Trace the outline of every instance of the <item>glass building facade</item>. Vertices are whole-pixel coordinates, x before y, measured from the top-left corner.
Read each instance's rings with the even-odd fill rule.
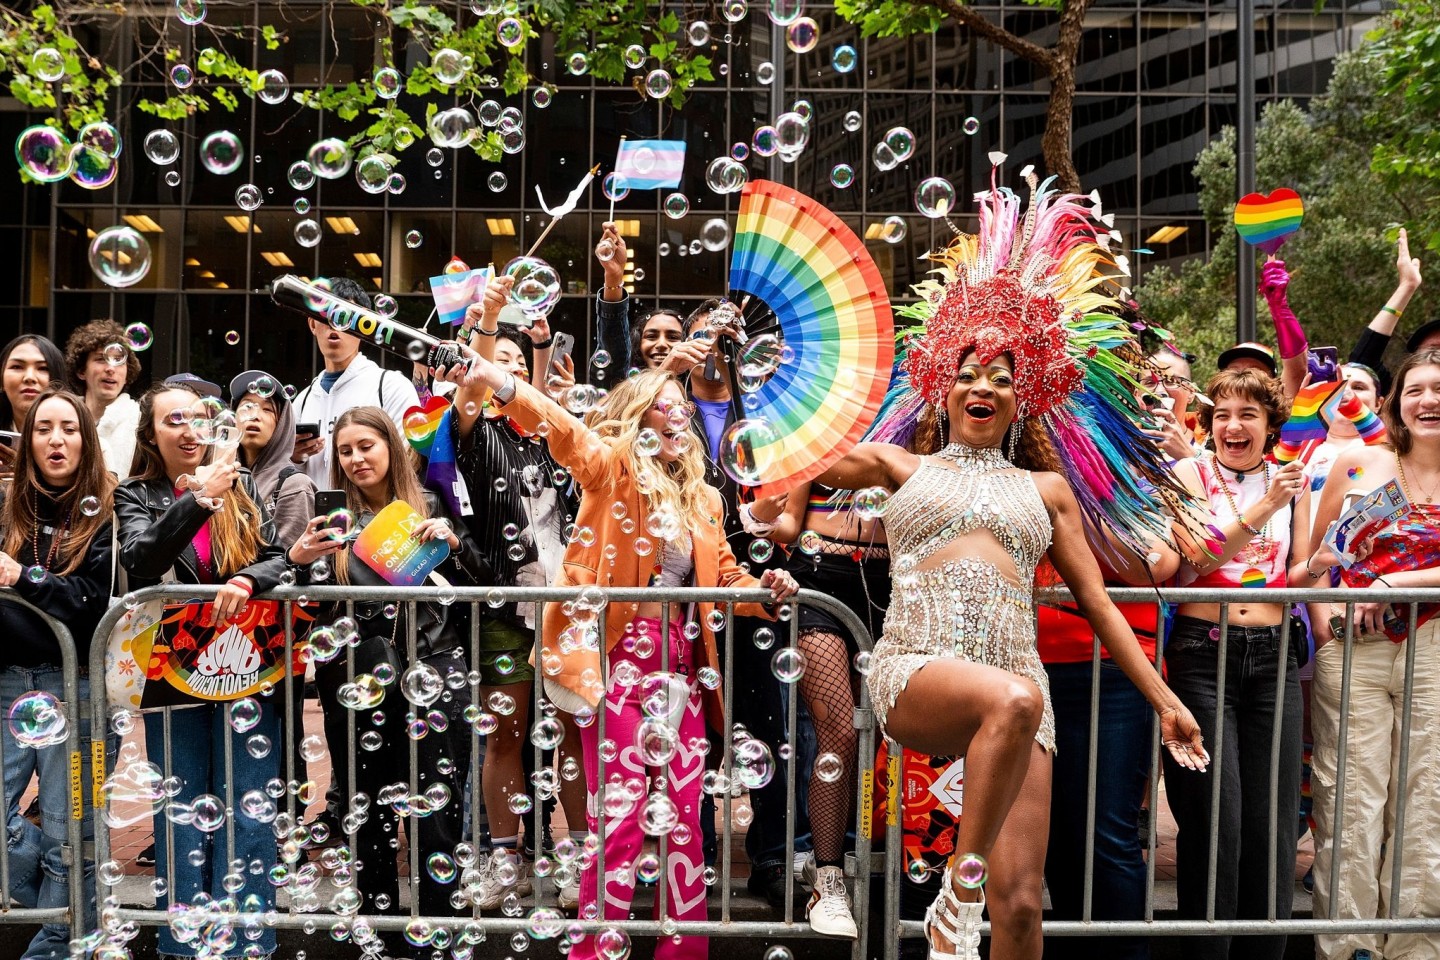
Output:
[[[743,22],[727,24],[711,10],[717,81],[700,85],[678,111],[622,87],[570,75],[544,38],[526,50],[531,72],[557,89],[550,106],[539,110],[528,95],[495,99],[524,111],[527,146],[496,164],[450,149],[433,168],[421,143],[401,155],[404,192],[369,195],[349,176],[297,192],[287,183],[286,170],[319,137],[352,135],[356,128],[288,101],[274,106],[242,95],[234,114],[213,108],[182,123],[163,122],[137,109],[142,95],[164,97],[165,67],[144,59],[157,41],[154,21],[119,20],[90,44],[117,65],[136,64],[117,109],[126,146],[117,182],[104,190],[12,185],[0,214],[0,333],[45,332],[61,344],[74,327],[97,316],[151,325],[155,344],[143,357],[148,376],[189,370],[212,379],[257,366],[299,386],[320,368],[302,319],[273,305],[266,288],[275,275],[349,276],[400,301],[400,319],[422,324],[431,310],[426,284],[455,255],[473,266],[501,264],[527,249],[548,222],[535,193],[561,200],[594,162],[610,169],[620,137],[683,139],[688,145],[683,183],[690,212],[672,220],[661,206],[667,191],[634,191],[614,208],[631,253],[626,282],[642,305],[688,308],[725,290],[727,252],[690,251],[708,219],[734,216],[739,195],[717,195],[704,185],[705,167],[803,98],[814,108],[808,146],[794,164],[750,155],[750,175],[784,181],[828,205],[865,239],[894,298],[903,298],[926,269],[920,257],[950,229],[915,212],[914,187],[932,174],[948,178],[965,201],[989,179],[989,152],[1007,152],[1007,175],[1040,158],[1049,83],[1032,65],[952,24],[927,37],[864,40],[825,6],[806,7],[820,25],[820,43],[803,56],[789,50],[757,3]],[[1210,239],[1197,211],[1191,164],[1204,143],[1237,117],[1235,3],[1171,0],[1101,2],[1087,16],[1078,72],[1072,149],[1085,190],[1097,190],[1131,245],[1151,249],[1134,267],[1206,255]],[[370,76],[376,64],[371,14],[350,4],[292,2],[280,18],[271,4],[212,5],[205,32],[167,21],[174,43],[219,46],[258,69],[277,68],[296,90]],[[1383,2],[1258,2],[1256,88],[1259,99],[1306,99],[1325,90],[1335,56],[1361,42]],[[593,297],[601,272],[591,250],[609,210],[597,181],[578,208],[551,231],[538,252],[558,269],[564,293],[551,321],[593,351]],[[117,292],[101,285],[87,265],[91,232],[127,221],[147,235],[154,265],[139,285]],[[976,7],[1020,36],[1046,44],[1055,36],[1055,13],[1015,1]],[[237,133],[248,149],[239,171],[220,177],[200,167],[197,144],[221,128]],[[874,144],[896,125],[915,132],[915,155],[887,172],[870,160]],[[172,167],[158,167],[143,156],[144,135],[161,126],[182,134],[182,158]],[[304,248],[293,237],[300,195],[324,230],[318,247]],[[284,29],[285,42],[272,52],[239,28],[268,22]],[[237,187],[257,184],[265,203],[249,217],[234,202]],[[853,45],[860,57],[852,72],[835,71],[831,54],[841,44]],[[34,116],[0,111],[0,128],[11,141]],[[907,225],[900,242],[887,241],[884,220],[898,215]],[[842,189],[831,182],[836,164],[854,167],[854,183]],[[423,61],[424,52],[411,45],[396,66]],[[846,131],[848,112],[861,114],[860,130]],[[401,97],[413,116],[423,116],[423,104]]]

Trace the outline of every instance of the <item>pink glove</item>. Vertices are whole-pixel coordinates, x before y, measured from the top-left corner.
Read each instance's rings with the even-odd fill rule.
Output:
[[[1286,292],[1290,278],[1283,261],[1270,260],[1263,264],[1260,271],[1259,290],[1266,299],[1276,330],[1278,347],[1282,358],[1286,359],[1304,354],[1308,348],[1307,338],[1288,302]]]

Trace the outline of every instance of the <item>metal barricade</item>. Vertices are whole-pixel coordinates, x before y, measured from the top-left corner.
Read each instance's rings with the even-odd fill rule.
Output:
[[[714,791],[722,813],[718,836],[718,917],[701,922],[627,919],[581,920],[578,927],[591,934],[611,927],[636,936],[724,936],[815,937],[804,917],[796,915],[793,904],[795,847],[798,691],[792,691],[788,708],[788,748],[781,751],[786,775],[785,838],[786,909],[778,920],[741,920],[732,913],[732,856],[733,790]],[[539,588],[429,587],[380,589],[314,586],[280,588],[260,599],[282,600],[286,613],[285,662],[290,663],[296,638],[291,629],[290,605],[297,602],[338,603],[352,616],[356,602],[404,603],[408,610],[406,636],[396,638],[412,664],[416,659],[416,603],[439,602],[452,607],[470,604],[470,702],[479,701],[479,683],[473,668],[479,655],[480,621],[486,607],[512,602],[535,603],[534,649],[541,649],[542,604],[575,602],[587,588]],[[409,849],[408,911],[404,915],[370,914],[362,919],[374,931],[446,930],[455,938],[534,931],[535,916],[498,916],[471,909],[461,916],[421,916],[419,909],[422,864],[415,812],[405,817]],[[661,624],[670,624],[672,604],[713,603],[726,613],[721,646],[725,717],[734,717],[735,646],[752,640],[737,633],[733,605],[768,603],[768,589],[643,588],[599,590],[607,602],[644,601],[662,603]],[[857,778],[855,802],[856,850],[851,864],[870,865],[873,778],[864,772],[875,756],[874,721],[863,683],[854,716],[861,776]],[[847,627],[863,652],[871,648],[870,634],[844,603],[811,591],[801,591],[778,626],[788,630],[788,646],[796,646],[800,625],[793,606],[803,604],[818,607]],[[136,590],[101,623],[96,638],[106,637],[128,608],[152,600],[196,602],[214,597],[217,587],[168,584]],[[314,930],[336,922],[336,914],[295,908],[267,915],[265,923],[283,929]],[[105,918],[116,925],[163,926],[172,920],[164,910],[111,904]],[[865,956],[870,870],[862,869],[860,882],[854,883],[854,914],[861,934],[851,950],[855,960]],[[480,734],[471,726],[471,825],[478,835],[480,769],[477,745]],[[170,712],[179,708],[161,708],[146,719],[158,718],[166,729],[164,757],[150,760],[162,763],[162,776],[170,777],[175,751],[186,747],[169,739]],[[296,730],[297,677],[290,673],[276,696],[282,697],[287,730]],[[245,816],[228,775],[237,737],[227,726],[225,760],[230,795],[223,798],[230,817]],[[344,747],[350,759],[346,797],[355,795],[356,727],[352,710]],[[539,838],[543,796],[539,784],[532,787],[531,817],[525,817],[527,834]],[[531,907],[554,907],[555,891],[548,878],[537,878]],[[409,739],[409,788],[412,795],[418,790],[419,772],[415,739]],[[596,875],[603,879],[606,817],[602,815],[595,858]],[[532,725],[546,707],[543,684],[533,683]],[[604,811],[608,760],[601,753],[597,808]],[[287,745],[283,757],[285,783],[297,783],[294,752]],[[297,825],[295,790],[285,793],[285,826]],[[112,847],[108,831],[97,831],[98,860],[108,861]],[[722,770],[730,771],[733,759],[731,738],[722,730]],[[92,707],[104,716],[108,709],[103,685],[96,685]],[[608,710],[596,710],[598,740],[604,743]],[[663,918],[667,893],[664,871],[655,893]],[[92,653],[92,671],[104,671],[103,644]],[[603,605],[595,618],[599,635],[604,637],[608,611]],[[346,650],[347,676],[355,680],[354,649]],[[101,903],[113,893],[108,874],[101,878]],[[659,837],[660,863],[667,864],[668,834]],[[233,831],[228,831],[227,861],[234,858]],[[669,669],[668,651],[662,644],[661,670]],[[542,747],[534,745],[537,770],[542,766]],[[609,658],[602,656],[602,674],[609,677]],[[166,875],[167,864],[157,862],[157,874]],[[353,925],[363,918],[353,914],[343,919]],[[166,844],[171,863],[175,855],[174,844]]]
[[[84,759],[87,753],[91,756],[93,782],[97,787],[94,797],[98,807],[98,779],[93,779],[95,773],[103,768],[105,740],[104,712],[92,713],[92,703],[80,699],[78,658],[72,636],[67,626],[28,601],[11,588],[0,588],[0,600],[25,608],[48,626],[61,653],[62,696],[59,700],[67,726],[62,747],[68,760],[68,774],[66,838],[60,852],[69,879],[69,906],[45,908],[11,905],[14,895],[10,843],[0,841],[0,923],[21,924],[67,924],[74,928],[73,917],[83,917],[87,894],[84,882],[84,865],[88,846],[83,836],[83,820],[86,809]],[[4,782],[0,780],[0,807],[7,816],[22,816],[18,808],[21,796],[8,796]],[[7,745],[14,737],[14,719],[9,719],[12,733],[0,739],[0,769],[9,769],[13,758],[6,755]],[[38,853],[34,877],[37,885],[42,869]],[[102,672],[92,674],[103,693]],[[23,749],[54,750],[58,744]],[[8,822],[4,828],[4,837],[11,839]],[[82,725],[88,728],[87,736],[82,736]],[[97,816],[96,833],[101,833]],[[13,704],[5,704],[7,713]]]
[[[1269,917],[1245,920],[1216,918],[1215,902],[1218,805],[1212,801],[1206,917],[1198,919],[1157,919],[1155,904],[1156,817],[1150,819],[1145,915],[1132,920],[1093,920],[1095,787],[1098,771],[1099,643],[1092,652],[1090,753],[1088,759],[1084,907],[1082,919],[1046,921],[1044,936],[1167,936],[1395,932],[1440,933],[1440,917],[1353,919],[1279,919],[1272,903]],[[876,746],[874,717],[862,682],[854,718],[859,773],[855,787],[855,854],[846,864],[860,938],[848,947],[855,960],[867,955],[872,873],[880,873],[884,895],[878,956],[898,957],[901,937],[923,937],[922,923],[900,917],[900,887],[907,882],[900,833],[902,795],[896,775],[898,746],[889,742],[891,759],[883,869],[872,869],[873,760]],[[785,869],[788,903],[780,920],[742,920],[732,912],[732,790],[715,791],[721,810],[718,893],[710,912],[719,916],[700,923],[628,919],[578,922],[588,934],[612,927],[637,936],[691,935],[795,938],[815,936],[793,907],[796,795],[799,760],[796,748],[798,704],[793,687],[787,716]],[[271,599],[346,604],[375,601],[406,604],[411,614],[404,648],[413,662],[416,651],[414,604],[427,601],[471,605],[470,663],[478,653],[480,616],[486,606],[515,601],[538,604],[574,602],[586,588],[422,588],[383,590],[319,586],[276,590]],[[349,915],[344,921],[382,931],[416,930],[446,930],[455,938],[534,931],[535,915],[496,916],[469,909],[463,916],[419,916],[421,848],[414,838],[418,814],[405,814],[409,844],[409,909],[404,915]],[[1230,641],[1228,604],[1260,600],[1253,590],[1147,589],[1111,589],[1112,600],[1131,603],[1208,602],[1223,603],[1217,645],[1219,688],[1224,689],[1225,652]],[[725,606],[767,601],[767,590],[647,589],[600,589],[606,601],[654,601],[665,605],[661,623],[670,623],[669,605],[706,601]],[[1335,836],[1342,835],[1347,764],[1353,762],[1346,748],[1351,663],[1357,638],[1347,627],[1344,644]],[[1263,592],[1264,603],[1341,602],[1352,615],[1355,603],[1375,600],[1368,591],[1275,589]],[[722,645],[726,719],[734,717],[735,646],[751,639],[737,634],[734,616],[725,616]],[[869,633],[842,602],[805,590],[795,600],[821,608],[850,629],[863,651],[871,648]],[[336,921],[336,914],[293,905],[265,919],[278,928],[313,930]],[[1399,776],[1404,783],[1409,764],[1410,715],[1416,658],[1413,643],[1406,654]],[[136,591],[134,601],[161,598],[188,600],[213,596],[214,587],[167,585]],[[165,911],[120,905],[109,910],[110,920],[155,927],[168,923]],[[1440,603],[1440,589],[1389,591],[1385,599],[1406,606],[1412,635],[1419,603]],[[1151,723],[1150,804],[1154,812],[1159,802],[1159,721]],[[125,610],[117,607],[101,625],[92,654],[92,677],[104,666],[103,640]],[[528,908],[554,906],[552,878],[538,878]],[[1290,624],[1283,621],[1275,671],[1282,682],[1287,671]],[[538,838],[543,796],[535,785],[525,832]],[[1280,719],[1278,710],[1272,730],[1270,779],[1277,783],[1280,760]],[[286,679],[284,703],[288,730],[297,722],[294,676]],[[1266,877],[1273,888],[1281,872],[1293,870],[1271,849]],[[1395,858],[1389,915],[1399,912],[1401,863]],[[416,743],[409,740],[410,793],[419,787]],[[1224,732],[1210,745],[1217,793]],[[542,684],[533,684],[532,720],[541,716],[546,702]],[[297,798],[291,789],[284,794],[288,826],[295,825]],[[294,752],[285,748],[285,782],[297,782]],[[97,828],[97,860],[109,859],[109,836]],[[106,711],[104,685],[93,688],[93,709],[102,717]],[[733,768],[731,738],[723,734],[722,771]],[[1268,816],[1272,836],[1278,826],[1277,794],[1272,788]],[[604,817],[600,817],[602,840],[596,852],[596,872],[604,878]],[[1403,842],[1406,805],[1403,796],[1397,805],[1397,838]],[[799,636],[798,616],[783,622],[793,647]],[[1155,667],[1163,666],[1164,619],[1161,615]],[[471,783],[478,796],[479,757],[471,750]],[[1068,600],[1067,592],[1041,591],[1042,604]],[[345,750],[354,758],[357,739],[352,715]],[[599,809],[604,810],[605,758],[602,753]],[[601,742],[605,740],[606,710],[595,718]],[[607,609],[597,612],[597,628],[604,637]],[[666,884],[662,880],[655,892],[663,914]],[[243,816],[234,797],[226,797],[231,816]],[[478,828],[479,802],[472,804],[471,827]],[[472,672],[469,690],[473,703],[480,693]],[[296,638],[286,629],[287,663]],[[101,872],[101,902],[112,890]],[[538,650],[541,619],[537,610],[534,638]],[[668,837],[659,837],[663,864]],[[538,769],[542,748],[534,745]],[[472,729],[472,747],[480,735]]]

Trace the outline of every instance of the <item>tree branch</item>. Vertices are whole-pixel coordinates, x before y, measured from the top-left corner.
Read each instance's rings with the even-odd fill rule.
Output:
[[[926,4],[940,11],[978,35],[1040,67],[1048,73],[1052,72],[1057,61],[1051,50],[1016,35],[991,21],[961,0],[922,0]]]

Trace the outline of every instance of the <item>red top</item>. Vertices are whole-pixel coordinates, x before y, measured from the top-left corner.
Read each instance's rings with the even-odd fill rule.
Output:
[[[1088,622],[1071,604],[1067,603],[1064,610],[1044,605],[1038,607],[1037,644],[1042,663],[1051,664],[1090,662],[1093,654],[1094,632]],[[1157,628],[1157,604],[1153,602],[1117,604],[1127,622],[1134,630],[1147,659],[1154,662]],[[1052,582],[1056,579],[1054,571],[1046,563],[1041,574],[1049,574],[1049,578],[1040,582]],[[1126,585],[1107,581],[1107,586],[1124,586]],[[1102,646],[1101,658],[1109,659]]]

